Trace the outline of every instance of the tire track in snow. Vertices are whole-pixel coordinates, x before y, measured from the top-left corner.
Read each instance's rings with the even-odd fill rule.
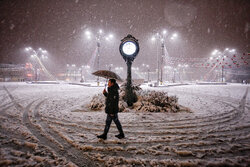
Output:
[[[223,117],[216,118],[213,120],[222,120],[220,123],[221,126],[218,126],[218,123],[212,122],[209,124],[204,124],[203,126],[209,129],[216,127],[217,131],[213,130],[208,132],[203,132],[206,136],[199,135],[196,140],[190,138],[190,143],[185,144],[191,152],[190,155],[187,150],[183,152],[179,152],[175,150],[172,152],[177,152],[178,155],[174,158],[183,159],[179,156],[183,156],[183,154],[187,154],[188,159],[196,159],[192,156],[194,155],[208,161],[212,159],[218,159],[218,155],[233,158],[235,158],[235,154],[243,157],[243,160],[247,156],[250,150],[249,145],[244,145],[241,141],[245,140],[248,141],[250,140],[250,136],[246,134],[249,130],[249,125],[247,125],[243,128],[239,127],[238,122],[242,120],[244,111],[246,107],[244,104],[246,97],[247,91],[241,100],[240,106],[234,101],[232,106],[233,108],[231,115],[225,115],[229,113],[225,113],[219,114]],[[182,144],[184,145],[184,143],[180,143],[186,140],[181,141],[180,139],[176,138],[177,142],[169,143],[164,143],[164,140],[156,140],[156,145],[160,143],[166,144],[170,144],[169,149],[183,149]],[[149,144],[150,140],[146,140],[145,143],[141,141],[134,145],[135,149],[139,148],[141,143],[143,143],[144,147],[149,147],[153,144]],[[212,142],[210,143],[196,144],[196,141],[201,141],[205,142],[206,140]],[[190,130],[179,126],[179,128],[187,131],[185,136],[188,136]],[[229,102],[222,101],[225,105],[229,105],[233,100]],[[143,126],[147,123],[143,122],[139,122],[138,125]],[[149,122],[154,124],[157,128],[157,122]],[[170,127],[173,129],[178,129],[178,123],[176,127]],[[109,144],[115,147],[114,143],[110,142]],[[229,126],[227,130],[225,130],[225,126]],[[132,146],[127,142],[126,140],[127,146]],[[132,156],[137,154],[131,153],[131,157]],[[195,121],[191,124],[195,125]],[[230,148],[227,144],[231,144]],[[98,144],[99,147],[103,144]],[[199,147],[203,148],[202,151]],[[213,114],[211,117],[215,117]],[[207,119],[205,117],[201,119]],[[179,120],[175,122],[181,122]],[[97,142],[92,145],[96,145]],[[198,119],[195,118],[191,120]],[[204,151],[206,153],[201,153]]]
[[[213,148],[207,149],[207,151],[214,152],[216,152],[217,148],[216,146],[220,145],[222,149],[228,152],[231,152],[231,149],[224,149],[228,146],[226,144],[223,148],[221,143],[218,143],[214,142],[215,144],[212,145],[214,145]],[[151,142],[151,144],[148,143],[148,141],[142,142],[137,142],[133,141],[130,143],[128,143],[128,146],[132,146],[130,145],[132,144],[137,147],[140,148],[140,145],[143,143],[149,146],[153,146]],[[175,153],[177,152],[178,154],[178,151],[176,151],[175,144],[173,147],[169,147],[172,151],[168,153],[167,154],[169,158],[171,157],[175,158],[176,157]],[[205,154],[200,155],[199,152],[200,151],[193,151],[192,154],[193,156],[204,157],[205,155]],[[123,153],[128,151],[126,150],[120,150],[118,151],[120,152],[115,154],[125,157],[129,157],[124,155],[125,154]],[[118,144],[110,143],[112,144],[105,142],[105,146],[106,145],[110,147],[111,145],[111,150],[113,145],[114,147],[113,146],[114,149],[117,145]],[[155,152],[154,154],[156,154],[155,156],[165,155],[165,153],[163,153]],[[133,153],[129,152],[130,156],[134,155],[135,156],[141,153],[135,152]],[[200,144],[202,145],[197,145],[200,147],[211,146],[208,144]],[[163,142],[165,141],[155,140],[153,144],[155,143],[155,145],[159,143],[159,142]],[[97,143],[91,143],[94,144],[96,146],[103,146],[103,144],[97,144],[100,142],[95,142]],[[106,153],[106,149],[103,149],[101,152],[100,148],[98,148],[99,152]],[[151,153],[147,151],[146,152],[148,153],[144,153],[144,155],[149,154],[149,158],[151,154]],[[188,145],[191,146],[196,144],[194,143],[192,143]],[[210,154],[206,154],[206,156],[210,155],[210,156],[214,155],[211,153]],[[219,138],[215,140],[222,140]],[[174,139],[178,141],[180,139]],[[190,139],[190,140],[195,142],[194,140]],[[91,144],[87,142],[85,142],[88,144]],[[187,143],[186,146],[188,146]],[[233,151],[236,152],[236,150]],[[228,137],[230,137],[229,135]],[[152,157],[153,155],[152,153]],[[226,136],[225,137],[226,139]]]
[[[239,108],[243,111],[241,112],[245,112],[246,102],[246,98],[248,94],[248,88],[247,88],[245,93],[241,101],[240,102],[240,107]]]
[[[28,113],[28,118],[39,125],[41,125],[46,132],[62,143],[64,142],[70,147],[65,147],[71,150],[70,143],[75,140],[77,145],[89,153],[87,154],[92,157],[93,162],[109,162],[107,166],[123,165],[132,166],[136,164],[139,166],[161,166],[174,165],[179,166],[183,165],[196,166],[206,166],[213,163],[222,166],[229,163],[231,166],[239,164],[238,166],[247,166],[250,162],[246,162],[249,159],[250,147],[249,122],[244,119],[244,113],[248,112],[249,107],[244,100],[248,95],[245,93],[239,104],[238,101],[225,99],[221,103],[225,106],[231,105],[229,110],[215,110],[211,115],[188,118],[192,120],[186,120],[177,118],[173,118],[172,122],[168,122],[168,120],[164,120],[159,123],[156,118],[152,117],[155,120],[151,122],[152,127],[145,127],[149,123],[141,122],[134,125],[136,132],[129,132],[131,126],[129,122],[123,123],[126,131],[126,140],[113,140],[114,135],[117,131],[112,127],[109,135],[113,137],[108,139],[107,141],[101,142],[96,139],[93,142],[87,137],[82,145],[78,140],[79,131],[89,136],[93,132],[102,132],[104,124],[100,124],[93,122],[90,125],[89,122],[82,123],[64,120],[60,118],[56,119],[43,116],[43,112],[39,112],[41,107],[36,105],[34,110]],[[206,96],[206,98],[213,98],[216,102],[219,98],[216,99],[210,96]],[[138,125],[145,129],[135,127]],[[143,133],[138,134],[138,130]],[[72,141],[67,141],[67,137]],[[204,97],[200,100],[206,100]],[[242,120],[244,124],[241,124]]]
[[[6,90],[7,90],[5,86],[3,86],[1,90],[2,92],[3,90],[3,96],[1,100],[0,99],[1,103],[2,105],[4,101],[5,102],[8,98],[9,96],[10,95],[6,94]],[[15,87],[9,90],[13,91],[19,87]],[[0,107],[1,107],[1,106],[0,105]]]
[[[145,132],[125,132],[127,133],[131,133],[133,134],[133,135],[129,135],[131,136],[135,136],[134,135],[134,134],[133,133],[146,134],[155,134],[156,136],[161,134],[164,135],[171,134],[178,135],[182,134],[180,135],[186,135],[186,133],[180,132],[175,133],[177,132],[172,133],[174,132],[168,132],[170,131],[166,132],[167,131],[159,132],[147,132],[143,131]],[[56,124],[60,124],[62,126],[66,126],[70,127],[71,125],[78,128],[85,129],[87,130],[87,132],[91,131],[95,130],[93,131],[97,131],[101,132],[103,130],[99,129],[92,129],[88,127],[88,128],[80,126],[78,126],[75,124],[70,123],[68,124],[57,122],[56,123]],[[197,134],[202,135],[200,134],[205,134],[205,137],[207,137],[206,132],[202,133],[204,130],[204,129],[201,130],[199,132],[195,131],[194,130],[191,134]],[[215,132],[214,129],[212,133],[212,131],[209,131],[210,135],[214,133],[219,133],[222,131],[218,131],[218,130],[221,127],[217,128],[217,132],[216,130]],[[207,128],[209,129],[205,129],[208,130],[212,128]],[[190,131],[188,132],[190,135]],[[223,126],[223,121],[222,124]],[[227,130],[230,131],[232,130]],[[172,129],[174,129],[173,127]]]
[[[161,130],[165,130],[172,129],[177,130],[175,129],[180,129],[180,133],[183,134],[184,133],[181,133],[184,129],[184,132],[186,128],[190,128],[195,129],[198,127],[205,127],[207,128],[208,125],[213,125],[215,123],[224,125],[224,123],[230,121],[234,119],[234,116],[233,118],[232,115],[230,117],[228,116],[223,118],[230,118],[225,120],[224,120],[217,122],[213,122],[209,124],[203,124],[201,121],[202,125],[193,123],[193,125],[191,126],[178,126],[178,125],[170,127],[167,125],[163,127],[161,126]],[[137,133],[148,134],[156,134],[163,133],[164,135],[164,132],[158,131],[154,127],[154,129],[153,133],[151,128],[147,128],[148,131],[142,131],[144,132],[138,131],[131,132],[129,131],[124,131],[127,133],[132,133],[139,134]],[[79,127],[77,128],[82,128],[83,130],[92,131],[99,131],[101,132],[103,130],[96,128],[91,128],[90,126],[86,127],[81,123],[74,124],[70,123],[70,121],[68,125],[72,124],[72,125],[77,126]],[[61,125],[65,125],[65,119],[63,124],[61,121]],[[167,132],[167,134],[171,133],[172,132]],[[57,124],[60,124],[60,122],[57,122]],[[201,131],[205,130],[203,129],[199,130]],[[157,124],[157,122],[153,122],[156,124]],[[101,125],[103,127],[104,125],[105,124]],[[81,125],[83,126],[79,126],[79,124]],[[207,130],[209,130],[208,129],[204,129]],[[145,125],[144,126],[145,128]]]
[[[73,162],[79,166],[96,166],[96,164],[90,161],[83,153],[84,152],[80,150],[75,148],[74,145],[73,145],[59,135],[58,135],[56,131],[53,130],[47,122],[42,121],[41,116],[39,113],[39,109],[42,103],[46,101],[44,100],[42,100],[34,109],[33,113],[36,120],[46,131],[46,132],[56,140],[63,145],[64,148],[65,149],[61,150],[62,154],[67,154],[71,156],[71,158],[72,162]]]
[[[35,100],[28,104],[25,108],[15,101],[15,99],[11,93],[10,93],[6,87],[4,87],[5,90],[12,101],[17,110],[22,111],[23,113],[23,122],[25,125],[35,137],[39,139],[39,143],[45,146],[48,146],[58,154],[61,156],[62,156],[79,166],[92,166],[93,164],[92,165],[81,160],[82,159],[84,158],[82,156],[81,159],[76,159],[74,155],[70,154],[68,151],[64,151],[49,139],[48,134],[45,134],[41,133],[41,129],[34,125],[34,123],[30,121],[29,114],[30,108],[35,101],[38,101],[36,100]],[[35,108],[39,108],[43,101],[36,105]]]

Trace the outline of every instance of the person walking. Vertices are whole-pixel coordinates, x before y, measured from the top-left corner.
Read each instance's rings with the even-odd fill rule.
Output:
[[[106,123],[104,130],[104,132],[102,135],[98,135],[97,137],[105,140],[107,139],[107,136],[112,120],[114,121],[116,125],[118,130],[119,130],[119,134],[114,136],[120,139],[124,138],[125,136],[120,122],[118,118],[118,114],[119,108],[118,103],[119,105],[119,93],[118,91],[119,87],[115,79],[109,79],[108,84],[108,93],[105,88],[103,91],[104,96],[106,96],[105,109],[105,113],[107,114]]]

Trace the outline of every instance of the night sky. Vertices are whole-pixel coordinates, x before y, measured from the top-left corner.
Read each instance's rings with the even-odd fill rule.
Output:
[[[119,52],[119,48],[120,40],[128,34],[131,34],[139,39],[140,47],[140,52],[134,63],[136,65],[144,63],[156,66],[156,44],[152,43],[151,39],[152,35],[165,29],[171,34],[176,32],[179,36],[178,40],[173,42],[167,41],[166,46],[171,57],[197,57],[201,58],[208,57],[213,49],[218,49],[223,50],[228,47],[234,48],[240,53],[249,52],[250,6],[250,0],[121,0],[117,1],[111,0],[0,0],[0,63],[24,63],[30,60],[28,55],[24,50],[25,47],[30,46],[35,49],[40,47],[49,51],[49,65],[61,69],[67,64],[86,65],[90,60],[96,48],[96,41],[87,39],[84,32],[88,30],[95,33],[101,28],[106,35],[110,32],[114,34],[114,39],[109,42],[101,41],[101,61],[103,67],[107,64],[113,63],[116,66],[125,64]]]

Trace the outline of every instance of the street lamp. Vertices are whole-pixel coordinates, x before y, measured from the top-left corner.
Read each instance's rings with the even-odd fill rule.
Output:
[[[87,77],[86,77],[89,72],[90,66],[88,65],[82,65],[81,68],[82,69],[81,72],[81,78],[80,82],[86,82],[87,81]],[[84,71],[85,76],[84,78],[83,72]]]
[[[149,65],[146,65],[148,74],[148,83],[149,81],[149,73],[150,69],[149,71]]]
[[[149,65],[146,64],[142,64],[142,66],[147,68],[147,76],[148,74],[147,78],[148,83],[149,81]]]
[[[173,83],[175,83],[176,79],[175,81],[176,78],[175,77],[177,69],[175,67],[173,70],[174,75],[173,76]]]
[[[162,33],[157,33],[150,39],[153,41],[157,40],[158,39],[161,43],[161,48],[162,54],[161,52],[162,57],[161,55],[161,60],[159,59],[158,50],[158,46],[157,49],[157,70],[158,68],[157,73],[157,85],[159,85],[159,79],[162,85],[163,79],[163,62],[165,61],[163,61],[165,54],[164,50],[165,46],[165,41],[167,37],[169,37],[170,34],[168,35],[166,30],[163,30]],[[173,33],[170,38],[171,40],[175,40],[178,36],[178,34],[177,33]]]
[[[173,40],[175,40],[178,36],[177,32],[176,34],[175,32],[171,37],[170,39]]]
[[[77,65],[73,64],[71,65],[73,72],[73,74],[72,79],[73,77],[76,81],[76,68],[75,70],[76,66]]]
[[[83,71],[84,65],[82,65],[80,69],[81,78],[80,81],[81,83],[84,82],[83,75]]]
[[[38,78],[38,64],[40,64],[40,66],[44,67],[40,59],[48,59],[48,56],[44,55],[48,53],[47,51],[42,49],[43,48],[40,48],[36,50],[35,50],[31,47],[26,47],[25,50],[26,52],[30,52],[31,53],[30,57],[35,59],[35,81],[36,81],[40,80]],[[41,56],[38,55],[40,54]]]
[[[100,49],[101,45],[101,40],[104,39],[107,41],[111,41],[109,40],[113,39],[114,35],[112,34],[111,34],[104,36],[103,30],[101,29],[98,30],[100,31],[96,32],[98,33],[94,35],[96,39],[97,51],[97,70],[99,70]],[[92,34],[88,29],[87,31],[86,29],[85,34],[87,37],[87,39],[91,39],[92,38]],[[99,87],[99,75],[97,78],[97,84]]]
[[[134,37],[132,35],[128,34],[126,37],[121,40],[121,43],[119,47],[120,53],[125,61],[127,65],[127,81],[125,94],[125,98],[127,102],[128,106],[132,106],[136,99],[136,95],[133,92],[132,88],[132,84],[131,79],[132,81],[131,72],[131,68],[133,60],[135,59],[139,52],[139,45],[138,40]]]
[[[70,71],[69,66],[71,65],[67,64],[66,65],[67,69],[66,70],[66,80],[68,76],[69,78],[70,76]]]
[[[220,59],[222,59],[223,62],[220,62],[221,66],[221,81],[224,82],[224,68],[225,68],[223,63],[224,61],[227,57],[226,53],[234,53],[237,51],[234,49],[225,48],[223,52],[222,52],[217,49],[216,49],[210,54],[213,56],[217,56],[217,61]],[[212,58],[214,57],[210,57],[210,60],[214,59]]]
[[[167,33],[167,31],[165,30],[163,30],[163,35],[166,35]]]

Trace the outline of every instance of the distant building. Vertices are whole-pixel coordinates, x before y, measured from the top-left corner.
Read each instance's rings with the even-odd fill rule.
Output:
[[[34,75],[34,71],[32,65],[29,63],[25,63],[27,64],[0,64],[0,80],[1,82],[16,81],[28,81],[33,79]]]

